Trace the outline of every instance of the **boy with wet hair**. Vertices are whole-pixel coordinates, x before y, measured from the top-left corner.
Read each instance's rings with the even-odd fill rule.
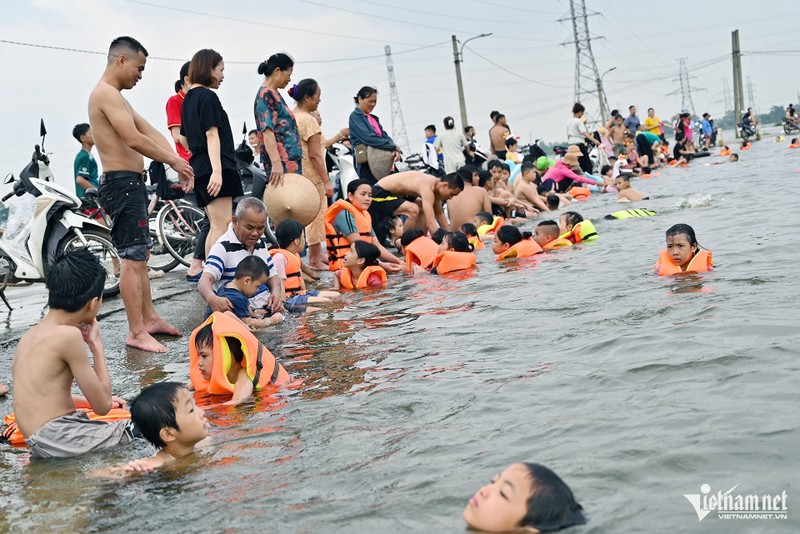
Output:
[[[615,186],[618,191],[618,202],[632,202],[649,199],[650,198],[643,193],[630,187],[630,177],[626,175],[619,175],[615,181]]]
[[[573,245],[568,241],[560,239],[560,230],[557,222],[552,220],[546,220],[539,223],[536,227],[534,232],[533,239],[545,250],[550,250]]]
[[[12,365],[14,384],[14,410],[17,424],[34,458],[65,458],[129,443],[134,438],[130,421],[107,422],[90,419],[79,407],[90,407],[97,415],[105,415],[113,408],[125,408],[125,401],[111,395],[111,384],[96,317],[102,305],[102,294],[107,274],[97,258],[85,247],[67,252],[56,260],[49,270],[46,281],[49,309],[43,320],[27,332],[19,341]],[[85,397],[73,396],[70,391],[74,380]],[[93,356],[93,366],[86,354],[87,345]]]

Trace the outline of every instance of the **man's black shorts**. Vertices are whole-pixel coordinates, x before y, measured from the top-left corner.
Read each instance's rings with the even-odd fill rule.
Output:
[[[101,175],[99,183],[99,197],[100,203],[112,220],[111,237],[120,257],[124,259],[139,261],[147,261],[147,250],[153,245],[149,232],[147,205],[148,201],[146,186],[141,173],[126,171],[113,171]]]

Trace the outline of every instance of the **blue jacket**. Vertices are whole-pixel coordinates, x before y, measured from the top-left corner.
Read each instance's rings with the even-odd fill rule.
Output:
[[[383,128],[378,117],[373,115],[380,126],[382,135],[378,136],[373,128],[369,123],[367,117],[360,108],[356,106],[349,118],[349,126],[351,143],[354,149],[357,145],[361,144],[389,151],[395,149],[395,143],[388,135]],[[355,162],[357,172],[360,168],[360,164]]]

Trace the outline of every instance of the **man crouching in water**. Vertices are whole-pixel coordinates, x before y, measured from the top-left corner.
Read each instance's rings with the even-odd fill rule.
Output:
[[[109,50],[107,66],[99,82],[90,95],[88,109],[90,123],[104,172],[99,181],[99,201],[113,220],[112,239],[121,259],[120,289],[129,325],[126,345],[151,352],[166,352],[167,348],[154,338],[152,334],[182,335],[177,329],[159,316],[153,304],[147,269],[151,240],[149,234],[146,187],[143,179],[144,155],[153,160],[166,163],[178,173],[183,189],[188,192],[193,186],[193,172],[191,166],[175,153],[165,138],[133,109],[120,92],[124,89],[132,89],[142,77],[148,53],[138,41],[130,37],[120,37],[113,40]]]
[[[385,237],[378,232],[384,232],[382,222],[386,217],[403,215],[407,217],[404,227],[405,230],[416,228],[426,230],[432,234],[439,228],[450,231],[450,225],[443,211],[443,203],[461,193],[464,188],[464,180],[455,172],[439,178],[417,171],[407,171],[386,176],[373,186],[373,198],[369,210],[377,238],[382,241]]]

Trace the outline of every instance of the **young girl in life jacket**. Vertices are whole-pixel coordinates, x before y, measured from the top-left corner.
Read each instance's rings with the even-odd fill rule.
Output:
[[[532,238],[533,234],[527,231],[521,232],[516,226],[507,225],[499,228],[496,232],[492,246],[493,252],[498,255],[496,259],[499,261],[512,258],[524,258],[542,252],[542,248]]]
[[[430,271],[431,274],[445,274],[470,269],[476,266],[477,258],[473,252],[474,248],[464,233],[460,232],[446,232],[443,237],[436,256],[431,266]],[[420,265],[413,265],[413,272],[416,273],[426,271]]]
[[[377,263],[380,256],[380,250],[374,245],[365,241],[354,241],[344,258],[342,269],[335,271],[334,286],[336,290],[341,288],[348,289],[361,289],[371,287],[381,287],[386,285],[387,278],[386,273]]]
[[[706,272],[713,269],[712,256],[709,250],[700,249],[693,228],[685,224],[675,224],[666,231],[666,250],[662,250],[659,254],[659,258],[654,267],[655,274],[665,276],[689,272]]]

